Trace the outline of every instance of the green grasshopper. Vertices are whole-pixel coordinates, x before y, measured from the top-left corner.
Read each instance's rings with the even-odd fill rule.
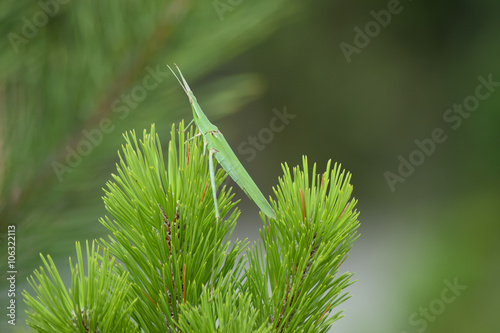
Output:
[[[246,193],[249,198],[253,200],[262,211],[266,215],[270,218],[277,219],[273,209],[243,166],[217,127],[210,122],[202,110],[188,84],[184,78],[179,68],[176,65],[181,80],[169,66],[169,68],[177,79],[188,96],[193,112],[193,120],[198,128],[201,135],[203,135],[205,147],[209,148],[209,167],[216,220],[219,219],[220,215],[217,202],[217,190],[215,182],[215,175],[213,157],[214,156],[222,167],[240,187]]]

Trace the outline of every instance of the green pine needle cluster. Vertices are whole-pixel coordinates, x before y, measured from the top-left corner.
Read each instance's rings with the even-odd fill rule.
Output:
[[[232,284],[225,284],[215,291],[216,298],[212,300],[211,293],[204,293],[199,301],[194,304],[189,303],[181,304],[181,309],[182,315],[179,320],[179,327],[182,332],[194,332],[213,333],[218,332],[251,333],[262,333],[271,332],[272,328],[267,322],[257,322],[259,313],[253,309],[252,299],[249,294],[242,293],[232,288]]]
[[[262,241],[248,253],[249,266],[245,289],[254,296],[254,304],[261,314],[260,321],[268,319],[278,332],[326,332],[333,322],[339,318],[340,312],[330,317],[330,312],[348,297],[343,291],[350,283],[351,274],[347,273],[337,276],[338,270],[357,236],[358,214],[354,209],[357,200],[351,200],[352,187],[349,183],[350,175],[340,171],[340,167],[335,165],[333,171],[329,161],[325,173],[316,176],[316,165],[313,166],[311,179],[305,170],[309,170],[307,158],[303,157],[303,171],[297,167],[293,169],[293,177],[287,164],[283,166],[284,174],[274,192],[277,198],[276,210],[278,214],[278,221],[268,221],[260,232]]]
[[[36,292],[36,298],[24,291],[25,300],[33,310],[27,323],[39,332],[133,332],[136,326],[130,319],[130,315],[133,308],[134,300],[129,297],[130,284],[127,273],[119,275],[114,272],[115,264],[115,259],[110,257],[107,249],[101,250],[94,242],[90,250],[88,242],[86,248],[87,276],[84,271],[85,264],[79,242],[76,246],[77,256],[77,263],[74,267],[70,257],[71,275],[72,273],[71,289],[67,290],[51,257],[41,258],[46,267],[34,272],[35,278],[31,277],[30,284]]]
[[[201,136],[196,136],[193,127],[185,128],[182,121],[178,127],[172,126],[171,138],[165,159],[154,125],[139,141],[134,131],[125,135],[126,144],[122,148],[117,173],[107,185],[104,200],[109,216],[99,221],[112,233],[108,239],[101,239],[98,246],[87,247],[88,270],[84,276],[82,252],[77,244],[78,263],[72,270],[72,286],[67,290],[53,262],[42,257],[45,267],[36,272],[30,281],[37,297],[24,293],[26,303],[30,308],[28,324],[40,332],[158,332],[326,332],[341,315],[335,308],[347,298],[345,288],[352,283],[350,273],[339,274],[339,268],[357,236],[358,222],[349,174],[328,163],[325,173],[317,175],[315,164],[310,177],[307,157],[303,159],[302,169],[283,166],[284,174],[274,191],[276,200],[270,202],[277,214],[277,220],[269,220],[261,213],[263,224],[260,241],[243,254],[248,242],[238,240],[232,245],[229,239],[235,228],[239,212],[232,191],[223,184],[227,175],[222,168],[217,169],[216,180],[221,220],[216,220],[210,186],[209,162]]]

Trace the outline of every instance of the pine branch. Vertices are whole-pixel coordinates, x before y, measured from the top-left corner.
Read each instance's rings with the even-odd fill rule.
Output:
[[[335,166],[330,173],[330,162],[324,174],[316,176],[316,164],[313,168],[311,185],[309,179],[307,158],[303,157],[303,172],[296,167],[293,171],[293,177],[287,164],[283,165],[284,175],[275,191],[277,201],[275,211],[279,212],[278,221],[266,223],[261,231],[262,243],[247,253],[249,261],[245,291],[251,290],[257,308],[261,313],[260,320],[273,326],[277,332],[291,332],[300,331],[325,332],[339,316],[340,312],[328,319],[324,317],[335,307],[347,299],[347,295],[343,291],[350,283],[351,274],[345,273],[337,277],[338,269],[356,238],[357,220],[358,213],[353,210],[357,201],[349,199],[353,188],[349,184],[350,174],[340,173],[340,167]],[[271,295],[266,291],[270,283]]]
[[[179,322],[179,329],[183,332],[199,332],[214,333],[218,332],[231,333],[266,333],[271,332],[272,327],[264,323],[259,326],[256,323],[258,312],[254,311],[251,301],[250,295],[242,293],[234,289],[232,284],[228,283],[221,286],[214,290],[213,300],[210,293],[204,293],[199,301],[199,305],[195,306],[189,303],[181,305],[182,313]]]
[[[234,229],[236,219],[239,214],[237,210],[230,212],[234,206],[230,190],[222,189],[218,198],[222,216],[230,214],[222,224],[216,224],[212,198],[205,195],[206,186],[209,182],[208,157],[203,154],[203,144],[198,136],[187,144],[185,135],[194,136],[193,131],[186,131],[181,123],[177,133],[174,126],[165,167],[158,139],[153,128],[151,134],[145,134],[140,144],[133,133],[126,137],[127,143],[123,148],[123,154],[114,183],[108,183],[109,190],[104,199],[107,209],[115,220],[106,219],[101,222],[114,234],[110,241],[101,241],[102,245],[111,249],[111,253],[123,264],[123,268],[130,272],[134,290],[139,298],[133,318],[150,330],[158,329],[173,330],[180,314],[180,305],[189,302],[196,303],[203,292],[203,286],[209,284],[212,271],[216,272],[216,286],[227,274],[236,274],[241,268],[241,264],[235,261],[244,246],[239,240],[230,250],[227,240]],[[149,322],[142,319],[143,313],[156,313],[162,315]],[[217,184],[221,184],[226,176],[220,169],[217,175]],[[215,250],[216,263],[212,264]]]
[[[249,3],[227,16],[222,25],[211,1],[152,1],[144,3],[130,0],[124,0],[119,3],[70,1],[59,6],[43,27],[37,27],[37,32],[15,51],[8,38],[0,39],[0,45],[4,51],[0,55],[0,145],[0,225],[15,224],[32,247],[20,249],[18,257],[29,271],[38,252],[48,250],[56,257],[66,252],[73,242],[84,235],[92,238],[103,231],[99,227],[87,228],[87,222],[102,215],[97,184],[102,183],[112,167],[115,148],[121,138],[119,133],[136,128],[141,130],[156,120],[161,131],[166,131],[174,119],[180,119],[187,110],[183,100],[166,85],[167,77],[162,85],[153,91],[123,120],[112,109],[113,102],[124,94],[129,94],[148,72],[146,68],[178,63],[194,78],[207,75],[222,63],[247,49],[273,32],[294,6],[283,7],[284,0],[279,0],[272,3],[262,0]],[[261,82],[252,75],[236,75],[219,81],[223,93],[214,93],[205,98],[207,104],[217,104],[217,118],[236,111],[263,91]],[[6,0],[0,4],[2,21],[0,29],[4,37],[12,33],[22,35],[26,17],[31,22],[34,14],[45,13],[38,2]],[[54,164],[68,158],[82,140],[82,131],[93,131],[97,122],[108,117],[115,127],[112,133],[106,133],[100,143],[92,146],[92,153],[81,156],[77,166],[61,163],[69,167],[62,181],[54,170]],[[200,86],[200,97],[212,88]]]
[[[172,126],[170,143],[165,157],[154,127],[139,140],[134,131],[124,135],[126,143],[122,148],[116,174],[106,187],[104,201],[109,216],[99,221],[112,233],[107,240],[102,239],[98,242],[104,250],[102,255],[96,250],[87,248],[88,266],[87,277],[81,269],[83,260],[77,245],[78,264],[72,271],[72,290],[66,289],[51,259],[47,261],[42,257],[47,270],[36,271],[30,282],[38,298],[24,291],[25,300],[32,310],[28,324],[41,332],[49,331],[108,332],[112,326],[114,331],[173,332],[326,332],[340,316],[340,311],[330,317],[332,310],[348,298],[344,288],[350,285],[351,273],[338,274],[338,270],[357,236],[357,213],[354,209],[357,200],[351,198],[350,175],[340,171],[336,164],[331,171],[329,162],[323,175],[317,175],[313,165],[311,181],[307,172],[294,167],[293,176],[287,165],[283,166],[284,174],[274,191],[277,201],[272,201],[278,219],[268,221],[261,212],[264,227],[261,231],[262,241],[248,251],[246,258],[240,256],[247,244],[238,240],[230,247],[229,238],[234,230],[239,213],[231,190],[223,186],[217,196],[221,219],[215,219],[213,195],[206,195],[210,180],[209,162],[201,136],[196,136],[193,127],[185,129],[182,121],[178,128]],[[216,171],[216,183],[219,188],[227,175],[221,167]],[[307,160],[304,156],[302,170],[309,170]],[[249,268],[242,274],[246,260]]]
[[[68,139],[66,143],[62,144],[59,152],[55,154],[55,161],[62,164],[67,154],[67,146],[76,151],[77,144],[84,139],[83,130],[97,127],[101,120],[110,116],[112,112],[111,106],[116,99],[143,75],[143,69],[156,56],[160,49],[166,45],[166,42],[171,33],[173,27],[173,23],[181,13],[185,1],[175,0],[169,6],[164,21],[160,21],[154,32],[148,38],[145,42],[141,52],[133,64],[123,73],[116,73],[116,77],[109,86],[90,117],[82,124],[80,129],[75,129],[75,135]],[[11,202],[11,210],[16,210],[19,204],[28,200],[42,188],[46,188],[48,182],[53,182],[53,170],[50,166],[46,166],[37,177],[37,181],[23,191],[18,195],[7,200]]]
[[[87,242],[87,276],[84,275],[84,261],[79,243],[76,243],[77,263],[74,267],[70,258],[72,281],[71,289],[67,290],[57,269],[51,257],[41,257],[45,267],[34,273],[35,277],[31,277],[30,284],[37,294],[36,298],[24,291],[23,295],[26,302],[33,310],[29,315],[27,323],[39,332],[135,332],[135,326],[130,319],[133,303],[128,299],[127,295],[130,288],[126,272],[122,275],[117,275],[113,272],[115,265],[114,259],[108,259],[110,252],[104,248],[103,253],[93,242],[91,250]]]

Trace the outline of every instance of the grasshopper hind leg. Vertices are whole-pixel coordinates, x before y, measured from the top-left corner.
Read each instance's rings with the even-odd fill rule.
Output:
[[[210,148],[209,153],[209,167],[211,182],[213,198],[214,205],[215,211],[215,216],[218,221],[220,217],[219,209],[218,208],[217,191],[215,179],[215,173],[213,160],[214,150]],[[206,148],[206,143],[205,146]]]

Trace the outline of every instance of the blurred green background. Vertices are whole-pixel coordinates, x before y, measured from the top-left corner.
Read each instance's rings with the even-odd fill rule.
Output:
[[[171,123],[191,118],[189,103],[165,65],[179,64],[205,111],[225,136],[264,193],[269,194],[281,173],[280,162],[297,165],[304,153],[322,169],[329,158],[353,173],[354,194],[359,200],[361,236],[342,268],[356,273],[357,282],[349,289],[353,297],[342,305],[346,315],[332,327],[334,332],[500,332],[500,246],[499,201],[500,87],[494,83],[500,81],[500,2],[491,0],[425,1],[267,1],[263,0],[110,2],[56,0],[34,1],[4,0],[0,5],[0,131],[0,212],[2,277],[7,271],[6,239],[7,225],[16,225],[17,324],[14,331],[2,314],[0,332],[25,331],[21,291],[27,287],[26,277],[41,264],[38,253],[53,255],[61,272],[69,272],[67,256],[74,256],[74,241],[102,237],[107,233],[96,220],[105,214],[101,198],[104,185],[114,170],[124,131],[148,129],[153,121],[166,143]],[[260,223],[255,206],[237,189],[243,213],[235,236],[257,240]],[[481,77],[494,82],[480,92],[489,95],[458,119],[453,106],[473,102]],[[441,129],[448,139],[431,147],[429,141],[435,128]],[[66,160],[73,149],[86,152],[69,167]],[[7,303],[7,283],[3,277],[0,297],[4,310]],[[400,167],[401,159],[414,161],[413,171]],[[416,140],[427,143],[428,154],[420,153]],[[283,123],[273,119],[286,111],[289,116]],[[87,138],[93,132],[95,144],[84,147]],[[107,133],[96,134],[104,120]],[[388,184],[387,172],[392,173],[393,185]],[[462,288],[452,292],[453,283]]]

